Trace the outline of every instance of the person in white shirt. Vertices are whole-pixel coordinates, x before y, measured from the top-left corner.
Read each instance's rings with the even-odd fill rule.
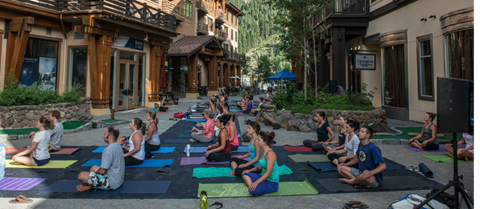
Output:
[[[142,120],[138,118],[134,118],[131,122],[130,125],[130,129],[134,131],[130,137],[129,144],[128,142],[129,148],[124,151],[125,163],[126,166],[131,165],[137,165],[143,163],[143,162],[145,158],[145,141],[146,125]]]
[[[36,126],[40,130],[35,134],[31,134],[31,137],[33,137],[32,144],[31,146],[27,147],[27,149],[13,156],[12,159],[19,164],[22,164],[30,166],[40,166],[44,165],[48,163],[50,159],[50,154],[48,149],[48,145],[50,141],[50,133],[46,130],[48,127],[52,128],[51,125],[50,120],[42,116],[37,122]],[[29,154],[31,156],[23,156]]]
[[[51,152],[55,152],[60,150],[62,141],[63,139],[63,133],[64,129],[63,124],[59,122],[59,120],[61,116],[60,112],[57,110],[53,110],[50,114],[50,120],[54,125],[54,129],[49,131],[50,135],[51,135],[49,145],[49,151]]]
[[[2,143],[0,143],[0,182],[3,178],[5,173],[6,159],[6,148],[4,144]]]
[[[460,145],[465,143],[466,144],[466,148],[460,148],[457,150],[457,154],[458,158],[459,159],[467,161],[475,159],[474,158],[474,136],[467,133],[463,133],[463,135],[462,140],[458,141],[457,144]],[[453,148],[452,144],[448,144],[444,147],[448,152],[444,153],[447,155],[453,158]]]
[[[338,165],[342,163],[346,163],[356,157],[356,152],[358,148],[360,141],[358,137],[355,133],[356,129],[357,131],[360,125],[356,122],[351,120],[348,120],[345,125],[345,130],[346,128],[345,135],[346,133],[345,141],[345,145],[343,149],[331,150],[327,153],[327,155],[330,160],[333,164],[338,166]]]

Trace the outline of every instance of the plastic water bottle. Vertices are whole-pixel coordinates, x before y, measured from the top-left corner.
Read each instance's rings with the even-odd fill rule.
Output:
[[[206,209],[208,205],[208,200],[207,202],[208,197],[207,196],[207,192],[204,190],[202,190],[200,196],[200,208],[202,209]]]
[[[190,155],[190,144],[187,144],[187,150],[186,154],[187,152],[187,157],[191,156]]]

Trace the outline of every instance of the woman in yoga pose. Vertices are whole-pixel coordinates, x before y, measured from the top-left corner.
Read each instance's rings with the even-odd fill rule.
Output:
[[[168,105],[165,104],[165,98],[167,97],[163,96],[162,97],[159,102],[155,103],[155,108],[158,108],[158,111],[161,112],[165,112],[169,109]]]
[[[254,196],[272,193],[278,190],[279,175],[279,171],[277,163],[277,159],[276,155],[271,147],[275,133],[270,131],[270,133],[262,131],[260,134],[260,138],[258,138],[258,144],[261,148],[263,152],[259,161],[259,165],[254,168],[247,170],[243,171],[242,177],[245,183],[249,189],[249,193]],[[253,173],[253,171],[261,171],[261,174]]]
[[[247,106],[242,108],[243,113],[248,114],[250,114],[252,109],[253,109],[253,96],[248,96],[246,102],[247,102]]]
[[[230,115],[222,115],[215,121],[215,125],[220,128],[220,131],[218,135],[217,142],[214,144],[207,147],[207,151],[208,150],[205,154],[207,160],[210,161],[220,162],[221,161],[229,161],[231,158],[231,149],[230,142],[228,139],[228,135],[227,131],[225,127],[229,121],[230,119]]]
[[[207,121],[205,124],[200,123],[196,124],[203,124],[201,125],[204,129],[205,130],[201,131],[193,126],[192,131],[190,142],[203,142],[205,143],[213,141],[214,137],[214,131],[215,123],[214,123],[212,111],[208,109],[205,109],[202,114]],[[193,132],[196,131],[198,132]]]
[[[14,155],[11,159],[19,164],[31,166],[40,166],[44,165],[48,163],[50,159],[50,155],[49,151],[48,146],[50,139],[50,133],[45,129],[49,128],[53,128],[51,122],[45,117],[43,116],[39,118],[35,126],[40,130],[36,133],[31,133],[30,136],[33,136],[32,144],[26,150]],[[29,154],[31,156],[23,156]]]
[[[467,147],[458,149],[457,152],[458,159],[464,160],[466,161],[473,160],[474,158],[474,136],[467,133],[463,133],[463,137],[462,140],[458,141],[457,144],[460,145],[465,143]],[[448,152],[444,153],[447,155],[453,158],[453,148],[452,144],[448,144],[444,147]]]
[[[239,146],[237,129],[235,123],[236,118],[237,120],[237,114],[231,114],[230,117],[230,119],[227,127],[228,137],[231,146],[231,150],[234,151],[238,150],[238,146]]]
[[[346,121],[343,116],[340,116],[339,120],[339,124],[341,128],[341,129],[338,136],[338,140],[324,143],[327,144],[324,146],[326,151],[327,151],[330,153],[332,153],[334,151],[343,149],[345,145],[345,138],[346,130],[345,125],[346,127]],[[336,147],[332,144],[338,144],[338,147]],[[328,152],[327,155],[329,155]]]
[[[325,113],[323,112],[317,112],[317,113],[316,117],[319,124],[316,130],[317,134],[317,140],[304,140],[303,142],[304,146],[310,147],[315,150],[320,150],[325,149],[324,146],[326,145],[325,143],[331,142],[335,136],[331,128],[327,122],[325,120]]]
[[[161,141],[158,135],[158,123],[159,119],[157,118],[156,117],[156,113],[153,111],[149,111],[146,117],[148,119],[146,120],[150,122],[146,131],[145,142],[146,140],[145,150],[147,153],[152,151],[156,151],[159,150]]]
[[[255,116],[260,110],[260,108],[263,104],[264,99],[263,97],[259,97],[258,101],[259,103],[258,107],[257,109],[253,109],[252,107],[251,112],[250,114]]]
[[[145,158],[145,137],[144,137],[146,130],[146,125],[142,120],[138,118],[134,118],[131,122],[130,125],[130,129],[134,131],[130,137],[129,143],[129,147],[125,152],[124,156],[125,160],[125,166],[132,165],[142,164]]]
[[[327,153],[327,155],[330,160],[333,164],[338,166],[338,165],[342,163],[346,163],[352,159],[356,157],[356,152],[358,148],[358,143],[359,145],[360,141],[358,137],[355,133],[356,129],[357,131],[360,125],[356,122],[351,120],[348,120],[345,125],[346,131],[346,140],[343,149],[336,150],[332,150]]]
[[[223,111],[224,116],[225,114],[229,114],[230,109],[229,108],[228,102],[226,101],[224,101],[220,103],[221,107],[222,105]]]
[[[252,137],[252,139],[249,146],[249,153],[246,154],[242,156],[236,156],[230,160],[230,165],[232,168],[232,172],[230,172],[230,175],[234,175],[240,178],[244,170],[252,169],[260,163],[258,161],[263,152],[257,142],[259,137],[258,135],[260,132],[260,126],[258,122],[254,121],[250,121],[248,124],[248,128],[247,130],[248,134]],[[246,157],[250,157],[249,161],[244,160],[244,158],[248,158]]]
[[[413,138],[409,140],[409,144],[413,147],[417,148],[421,150],[438,150],[439,148],[439,143],[437,137],[437,129],[436,125],[432,123],[437,115],[434,113],[427,112],[424,116],[425,123],[423,127],[422,132]],[[426,137],[424,141],[419,141],[418,139],[422,137]]]

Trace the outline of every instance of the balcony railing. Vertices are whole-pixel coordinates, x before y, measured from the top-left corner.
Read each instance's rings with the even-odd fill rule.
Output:
[[[225,16],[225,12],[224,14],[221,10],[216,9],[218,10],[215,10],[215,17],[216,21],[218,21],[222,23],[226,22]]]
[[[369,0],[335,0],[334,8],[330,8],[326,9],[324,14],[328,17],[329,15],[334,14],[367,14],[369,11]]]
[[[97,0],[93,1],[85,0],[76,1],[72,0],[17,0],[17,1],[34,5],[44,8],[60,11],[81,11],[100,10],[104,12],[112,13],[118,18],[132,19],[150,24],[154,26],[161,27],[175,32],[176,28],[176,21],[175,16],[169,14],[163,11],[159,8],[148,6],[146,2],[142,2],[135,0]]]
[[[222,30],[218,29],[217,28],[215,32],[215,36],[218,40],[223,41],[225,41],[227,37],[226,32]]]
[[[166,0],[163,0],[163,4],[162,7],[164,12],[171,14],[176,14],[184,16],[184,8],[180,6],[174,4]]]
[[[228,51],[226,52],[225,53],[226,58],[231,59],[237,60],[241,60],[241,56],[237,53]]]
[[[208,24],[200,22],[199,22],[197,26],[197,30],[199,34],[208,34],[209,30],[209,28]]]
[[[204,0],[198,0],[196,3],[196,5],[199,10],[199,11],[203,11],[203,13],[206,13],[204,14],[208,13],[209,10],[210,12],[210,7],[209,3],[208,3]]]

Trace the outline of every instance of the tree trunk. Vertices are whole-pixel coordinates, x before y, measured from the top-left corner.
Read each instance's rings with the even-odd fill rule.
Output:
[[[312,27],[313,45],[313,50],[314,60],[315,74],[314,72],[315,78],[315,87],[314,85],[315,91],[315,96],[317,100],[318,98],[318,76],[317,67],[316,50],[316,43],[315,39],[316,39],[315,35],[314,26],[314,21],[312,21]]]
[[[304,55],[305,59],[304,66],[304,93],[303,91],[305,102],[307,99],[307,85],[306,87],[307,79],[307,57],[306,48],[307,44],[306,37],[306,33],[304,36]],[[304,20],[304,29],[305,27],[305,18]]]

